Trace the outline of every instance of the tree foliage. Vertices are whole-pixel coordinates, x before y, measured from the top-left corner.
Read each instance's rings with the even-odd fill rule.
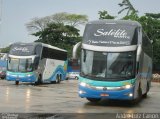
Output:
[[[88,21],[88,16],[85,15],[73,14],[68,13],[64,12],[60,12],[62,13],[57,13],[52,15],[41,18],[35,18],[30,21],[30,22],[26,24],[27,29],[31,32],[31,34],[39,38],[35,41],[37,42],[41,42],[45,43],[61,48],[66,49],[69,53],[69,57],[71,56],[73,45],[82,40],[81,39],[79,32],[79,29],[77,29],[78,26],[83,25]]]
[[[6,47],[1,49],[1,53],[8,53],[10,49],[10,46],[8,46]]]
[[[129,20],[138,21],[142,26],[143,29],[149,38],[149,39],[153,41],[153,64],[160,64],[160,13],[146,13],[146,14],[142,16],[138,16],[138,10],[136,10],[129,0],[122,0],[122,2],[118,4],[121,7],[123,7],[122,10],[121,10],[117,13],[120,14],[125,11],[127,11],[127,14],[123,17],[120,19]],[[107,11],[102,12],[97,13],[99,14],[101,19],[108,19],[111,17],[103,17],[108,15]]]
[[[128,16],[132,14],[137,14],[138,11],[136,10],[135,9],[132,4],[131,4],[129,0],[123,0],[122,3],[117,4],[121,7],[125,7],[123,8],[117,13],[120,14],[125,11],[127,10],[127,12],[126,16]]]
[[[30,22],[26,24],[26,26],[29,32],[30,31],[32,33],[40,31],[43,31],[47,26],[48,28],[48,24],[56,23],[60,24],[62,23],[66,25],[69,25],[74,27],[78,27],[80,25],[84,25],[88,20],[88,16],[86,15],[72,14],[64,12],[60,12],[62,13],[57,13],[52,15],[41,18],[35,17],[37,18],[33,18]]]
[[[34,35],[39,38],[38,39],[36,42],[40,42],[48,44],[64,49],[68,50],[69,54],[70,57],[72,52],[71,52],[73,47],[72,46],[81,40],[80,36],[79,35],[79,30],[72,26],[61,24],[63,23],[50,23],[52,24],[48,24],[46,28],[42,31],[37,32],[32,35]]]
[[[115,19],[115,16],[113,16],[109,15],[107,11],[105,10],[101,11],[98,12],[99,16],[99,19]]]

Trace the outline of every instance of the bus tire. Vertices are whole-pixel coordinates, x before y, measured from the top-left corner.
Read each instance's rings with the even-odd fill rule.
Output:
[[[57,74],[55,83],[58,83],[56,84],[60,83],[60,76],[58,75]]]
[[[87,98],[87,100],[94,103],[97,103],[102,99],[98,98]]]
[[[76,75],[75,79],[78,80],[78,77]]]
[[[62,80],[62,74],[60,74],[59,79],[59,84]]]
[[[147,94],[149,90],[149,84],[147,82],[146,92],[147,93],[143,94],[143,98],[147,98]]]
[[[37,85],[43,84],[42,83],[42,77],[41,73],[38,77],[38,80],[34,83]]]
[[[138,97],[137,98],[130,101],[131,104],[134,105],[141,101],[142,97],[142,91],[140,87],[140,85],[137,91],[138,95]]]
[[[19,81],[15,81],[15,84],[18,85],[19,85]]]
[[[137,96],[136,102],[140,102],[142,98],[142,91],[139,85],[138,92],[138,98]]]

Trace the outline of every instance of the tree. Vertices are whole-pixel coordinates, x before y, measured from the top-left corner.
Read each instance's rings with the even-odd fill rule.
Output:
[[[146,13],[146,16],[151,17],[156,19],[160,19],[160,13],[154,14],[156,13]]]
[[[10,49],[10,46],[8,46],[4,48],[1,48],[1,53],[8,53]]]
[[[81,37],[79,35],[79,30],[72,26],[61,24],[63,23],[51,23],[47,25],[47,28],[46,28],[42,31],[37,32],[33,34],[34,36],[38,37],[38,40],[35,42],[41,42],[49,44],[60,48],[65,49],[69,52],[69,56],[71,56],[72,46],[81,40]]]
[[[138,15],[133,12],[131,14],[122,18],[122,19],[127,20],[131,20],[138,21],[139,18]]]
[[[64,12],[60,12],[62,13],[57,13],[52,15],[41,18],[37,18],[31,19],[33,20],[26,24],[27,29],[31,32],[31,34],[39,38],[35,41],[37,42],[41,42],[53,45],[54,46],[65,49],[69,52],[69,56],[71,56],[72,46],[73,45],[82,40],[82,39],[80,36],[79,31],[77,28],[78,26],[83,25],[88,21],[88,17],[87,15],[71,14]]]
[[[66,24],[67,24],[71,26],[76,27],[80,25],[84,25],[88,20],[88,19],[87,15],[82,15],[72,14],[68,14],[66,18]]]
[[[37,18],[33,18],[31,22],[27,23],[26,26],[29,32],[33,33],[38,31],[42,31],[46,28],[48,23],[50,22],[50,18],[49,17],[41,18],[35,17]]]
[[[84,25],[88,20],[88,16],[86,15],[72,14],[64,12],[60,12],[62,13],[57,13],[50,16],[51,21],[55,23],[64,23],[64,24],[76,27],[80,25]]]
[[[101,11],[98,12],[99,16],[99,19],[115,19],[115,16],[113,16],[109,15],[107,11],[105,10]]]
[[[29,23],[26,24],[26,26],[29,32],[30,31],[32,33],[40,31],[42,31],[46,28],[48,24],[55,23],[61,24],[62,23],[66,25],[75,26],[73,27],[78,27],[79,25],[83,25],[88,21],[88,17],[87,15],[71,14],[64,12],[60,13],[58,13],[48,16],[41,18],[35,17],[37,18],[32,19]]]
[[[146,14],[142,16],[138,16],[138,10],[135,9],[129,0],[122,0],[122,3],[117,4],[121,7],[123,7],[122,10],[121,10],[117,13],[120,14],[125,11],[127,11],[127,14],[123,17],[121,18],[127,20],[131,20],[138,21],[142,26],[144,32],[145,30],[145,32],[149,38],[150,39],[153,41],[153,64],[160,64],[160,13],[154,14],[156,13],[146,13]],[[99,11],[100,19],[109,19],[113,17],[109,17],[112,15],[108,15],[107,11],[103,10],[105,11]]]
[[[137,14],[138,11],[136,10],[135,9],[132,4],[131,4],[129,0],[123,0],[122,3],[117,4],[121,7],[124,7],[125,5],[125,8],[121,8],[123,9],[119,11],[118,14],[121,14],[123,11],[128,10],[126,16],[128,16],[132,14]]]

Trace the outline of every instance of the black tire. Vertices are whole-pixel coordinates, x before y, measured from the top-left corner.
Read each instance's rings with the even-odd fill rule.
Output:
[[[137,91],[138,95],[138,97],[137,98],[130,101],[130,103],[134,105],[140,102],[142,98],[142,91],[140,87],[140,85]]]
[[[87,100],[94,103],[98,103],[101,99],[97,98],[87,98]]]
[[[15,84],[18,85],[19,85],[19,81],[15,81]]]
[[[38,80],[34,83],[37,85],[43,84],[42,83],[42,78],[41,73],[38,77]]]
[[[142,91],[139,85],[138,92],[138,100],[139,102],[142,98]]]
[[[5,79],[5,77],[1,77],[1,79]]]
[[[147,94],[148,96],[147,91],[144,95],[143,93],[143,98],[147,98]]]
[[[78,80],[78,77],[76,75],[75,79]]]
[[[147,86],[146,89],[147,87],[146,92],[147,93],[143,94],[143,98],[147,98],[147,96],[149,89],[149,84],[147,82]]]
[[[70,78],[66,77],[66,81],[67,80]]]
[[[52,81],[49,83],[54,84],[55,84],[55,81]]]
[[[55,83],[59,84],[60,82],[60,76],[58,75],[57,74]]]
[[[62,80],[62,75],[60,73],[59,80],[59,84]]]
[[[142,91],[139,85],[138,91],[138,95],[137,99],[135,99],[136,104],[137,103],[141,101],[142,97]]]

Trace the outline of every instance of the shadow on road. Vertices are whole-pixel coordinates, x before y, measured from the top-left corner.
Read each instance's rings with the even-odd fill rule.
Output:
[[[99,102],[97,103],[89,102],[84,105],[89,106],[105,106],[120,107],[139,107],[141,102],[143,102],[144,98],[142,100],[136,103],[132,103],[131,101],[125,100],[113,100],[103,99]]]

